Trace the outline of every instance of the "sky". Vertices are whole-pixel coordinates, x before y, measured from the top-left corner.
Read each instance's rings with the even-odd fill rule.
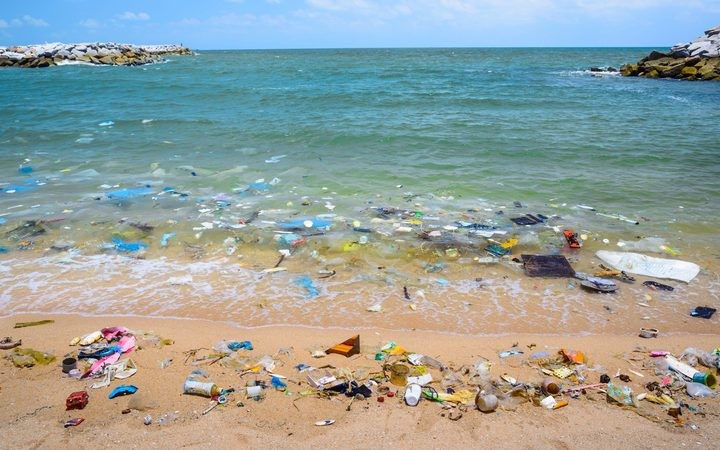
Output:
[[[140,44],[161,44],[180,43],[193,49],[359,48],[396,47],[669,47],[676,43],[692,41],[707,29],[720,25],[720,0],[122,0],[5,0],[0,11],[0,45],[20,45],[50,42],[110,42]]]

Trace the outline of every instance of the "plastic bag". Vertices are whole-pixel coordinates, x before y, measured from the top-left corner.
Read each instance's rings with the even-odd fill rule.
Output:
[[[706,367],[713,368],[717,368],[718,366],[720,355],[713,353],[706,352],[695,348],[686,348],[681,355],[680,359],[685,359],[688,365],[695,366],[699,363]]]

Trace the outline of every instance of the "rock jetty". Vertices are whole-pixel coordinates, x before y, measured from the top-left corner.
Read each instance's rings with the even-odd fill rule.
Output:
[[[50,43],[36,45],[0,47],[0,67],[10,67],[33,68],[69,64],[121,65],[126,66],[141,65],[163,61],[163,56],[169,54],[192,54],[191,50],[180,45],[139,45],[108,43],[80,43],[76,44]]]
[[[708,30],[701,36],[689,43],[674,45],[668,53],[654,51],[644,58],[634,64],[627,64],[621,67],[620,73],[625,76],[640,76],[650,78],[672,78],[690,80],[713,80],[720,81],[720,25]]]

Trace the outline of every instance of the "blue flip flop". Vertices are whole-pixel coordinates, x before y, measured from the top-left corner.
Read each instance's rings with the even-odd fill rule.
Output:
[[[115,388],[108,396],[109,400],[119,396],[134,394],[138,389],[135,385],[120,385]]]

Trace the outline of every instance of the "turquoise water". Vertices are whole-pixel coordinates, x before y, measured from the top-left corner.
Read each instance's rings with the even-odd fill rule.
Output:
[[[290,247],[296,258],[343,257],[343,245],[366,236],[368,244],[384,261],[409,257],[426,242],[414,236],[419,232],[436,230],[455,234],[441,250],[460,246],[465,257],[482,257],[485,239],[452,228],[461,220],[524,233],[507,219],[529,213],[555,217],[551,225],[572,227],[590,234],[589,240],[659,236],[678,249],[702,249],[715,256],[720,240],[720,108],[720,84],[620,77],[610,73],[590,73],[590,66],[619,66],[645,56],[651,49],[608,49],[450,49],[210,51],[187,57],[170,57],[168,63],[139,67],[60,66],[42,70],[0,70],[0,244],[6,251],[0,258],[24,258],[17,236],[6,234],[28,220],[46,220],[47,232],[29,244],[35,257],[57,240],[72,241],[76,252],[89,256],[113,252],[112,236],[145,242],[148,258],[187,258],[200,244],[207,255],[233,253],[228,236],[247,254],[253,246],[274,253],[279,246],[277,221],[318,218],[332,222],[331,227],[300,229],[305,247]],[[557,250],[564,241],[547,238],[535,230],[528,250]],[[595,214],[577,204],[590,205],[599,212],[639,221],[641,226]],[[377,207],[407,209],[406,215],[378,216]],[[142,194],[119,200],[117,190],[143,188]],[[128,222],[150,224],[156,230],[137,234]],[[160,245],[162,233],[175,233],[167,249]],[[413,228],[398,238],[397,226]],[[399,224],[412,216],[417,222]]]

